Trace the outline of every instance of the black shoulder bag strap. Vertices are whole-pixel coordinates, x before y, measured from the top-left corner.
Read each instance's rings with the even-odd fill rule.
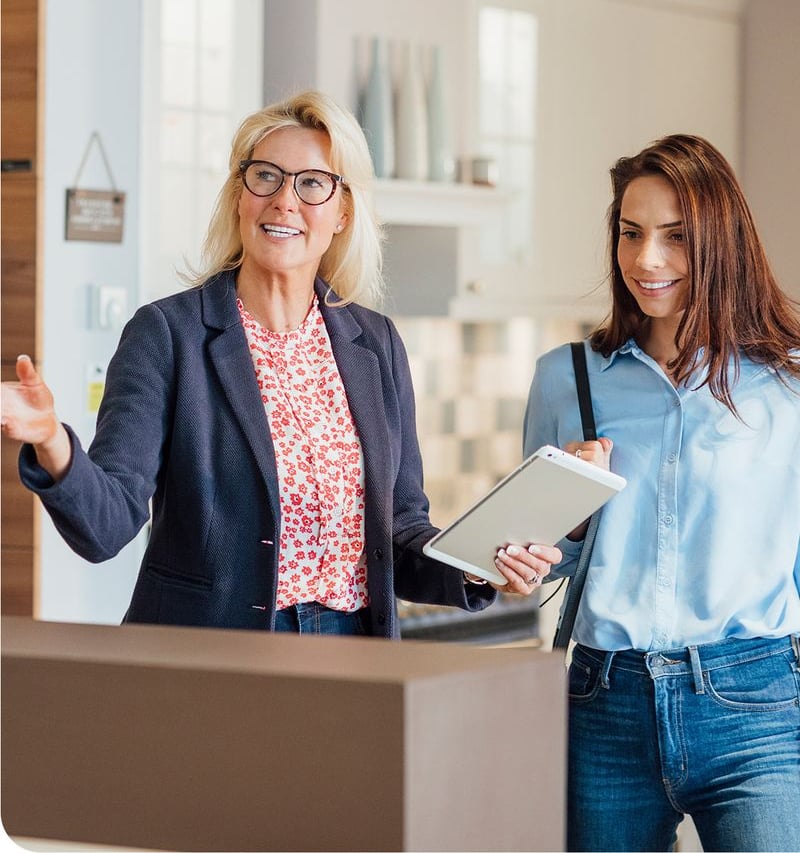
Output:
[[[600,517],[600,509],[591,516],[579,557],[575,573],[569,582],[554,639],[553,648],[566,648],[569,643],[587,574],[588,567]],[[584,440],[596,440],[597,436],[592,405],[584,342],[571,342],[571,348]]]

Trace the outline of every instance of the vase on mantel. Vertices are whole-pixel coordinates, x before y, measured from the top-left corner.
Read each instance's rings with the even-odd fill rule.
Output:
[[[432,181],[453,181],[455,176],[455,162],[451,145],[448,110],[444,83],[442,49],[440,45],[435,45],[431,52],[431,64],[427,95],[428,152],[429,159],[428,178]]]
[[[429,170],[426,95],[420,62],[419,51],[415,45],[404,43],[402,53],[402,62],[396,97],[395,128],[396,177],[403,179],[420,181],[427,179]]]
[[[371,54],[370,65],[363,95],[361,123],[372,158],[376,176],[380,178],[392,178],[395,172],[395,136],[392,88],[384,40],[379,37],[373,37],[371,44]]]

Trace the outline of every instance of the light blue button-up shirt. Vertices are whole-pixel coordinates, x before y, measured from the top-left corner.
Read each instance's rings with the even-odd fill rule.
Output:
[[[788,388],[772,369],[744,359],[732,395],[744,424],[712,396],[708,388],[674,388],[656,362],[631,341],[606,358],[586,347],[597,432],[614,440],[610,468],[627,479],[628,485],[605,505],[573,634],[575,641],[600,650],[663,650],[729,638],[778,637],[800,632],[800,382],[790,378]],[[526,456],[545,443],[560,446],[583,438],[570,351],[568,344],[543,355],[537,363],[524,424],[524,447]],[[573,574],[581,545],[565,539],[558,543],[565,558],[551,573],[552,578]]]

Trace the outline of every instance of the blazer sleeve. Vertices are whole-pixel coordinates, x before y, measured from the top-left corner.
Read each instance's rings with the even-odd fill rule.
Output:
[[[67,427],[72,446],[72,459],[65,476],[56,483],[38,466],[33,448],[25,444],[20,451],[19,467],[22,483],[37,494],[68,546],[87,561],[100,562],[111,558],[133,539],[150,517],[149,502],[155,490],[164,447],[169,437],[170,410],[173,404],[173,371],[170,333],[162,312],[152,304],[139,309],[123,330],[119,345],[108,367],[105,390],[98,414],[95,436],[87,452],[82,447],[73,430]]]

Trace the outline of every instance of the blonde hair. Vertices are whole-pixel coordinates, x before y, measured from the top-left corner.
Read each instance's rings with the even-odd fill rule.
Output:
[[[335,235],[320,263],[319,273],[343,303],[356,302],[373,306],[380,304],[384,291],[382,272],[382,230],[375,213],[372,192],[374,169],[364,134],[354,116],[324,93],[310,89],[247,116],[237,129],[232,141],[228,176],[218,195],[203,245],[201,267],[182,277],[196,287],[218,273],[239,268],[243,257],[243,248],[239,227],[238,201],[244,188],[239,166],[240,161],[251,158],[255,147],[270,133],[287,127],[305,128],[324,131],[330,139],[330,164],[333,171],[343,176],[345,183],[337,190],[343,193],[342,204],[349,217],[347,228]]]

